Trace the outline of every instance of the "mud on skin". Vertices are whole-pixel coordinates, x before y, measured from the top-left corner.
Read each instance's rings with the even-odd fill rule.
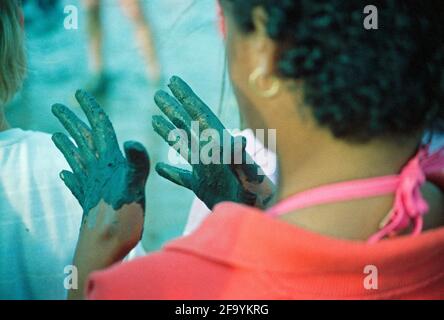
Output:
[[[169,86],[173,96],[164,91],[158,91],[154,98],[156,104],[166,117],[160,116],[153,116],[152,123],[154,129],[171,147],[177,143],[168,140],[169,133],[176,128],[184,130],[188,136],[189,145],[185,147],[188,151],[185,155],[181,154],[193,169],[190,171],[174,167],[165,163],[156,164],[156,171],[163,177],[179,185],[191,190],[211,209],[218,203],[225,201],[230,201],[264,208],[272,197],[274,188],[272,182],[264,175],[258,174],[259,166],[253,162],[246,151],[246,140],[242,137],[231,137],[232,158],[235,153],[241,153],[242,164],[234,164],[234,160],[227,164],[191,164],[191,156],[193,151],[189,144],[192,139],[202,146],[202,143],[192,129],[191,122],[198,121],[200,132],[206,129],[214,129],[218,131],[221,137],[226,129],[222,123],[206,104],[202,101],[184,81],[176,76],[172,76]],[[222,141],[219,141],[220,159],[224,159]],[[237,143],[238,139],[242,139],[242,143]],[[241,148],[236,149],[240,144]]]
[[[146,150],[140,142],[129,141],[124,144],[125,157],[120,150],[114,129],[108,117],[92,96],[80,89],[75,96],[88,120],[90,127],[77,117],[70,109],[63,105],[57,104],[52,107],[52,111],[73,139],[75,144],[64,133],[55,133],[52,138],[56,146],[63,154],[72,170],[72,172],[64,170],[60,174],[63,181],[77,199],[82,207],[85,216],[93,208],[97,206],[102,199],[116,211],[126,204],[139,203],[145,210],[145,185],[149,171],[149,158]]]

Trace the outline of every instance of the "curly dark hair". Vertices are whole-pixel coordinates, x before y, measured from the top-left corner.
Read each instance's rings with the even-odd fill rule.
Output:
[[[229,3],[235,20],[243,32],[253,32],[252,11],[257,6],[263,7],[268,16],[266,28],[269,35],[278,45],[279,51],[276,62],[278,74],[283,77],[303,80],[305,101],[310,107],[318,123],[329,128],[336,137],[364,141],[377,137],[406,136],[426,130],[444,131],[444,17],[444,0],[377,0],[370,2],[378,8],[379,30],[366,30],[363,25],[365,15],[363,11],[370,1],[348,0],[221,0],[222,4]]]

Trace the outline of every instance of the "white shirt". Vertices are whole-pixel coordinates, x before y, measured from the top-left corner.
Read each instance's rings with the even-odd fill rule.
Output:
[[[17,129],[11,129],[0,133],[0,299],[65,299],[64,279],[68,275],[64,273],[65,266],[71,265],[79,232],[82,210],[77,201],[59,177],[59,172],[69,167],[61,153],[57,150],[48,134]]]

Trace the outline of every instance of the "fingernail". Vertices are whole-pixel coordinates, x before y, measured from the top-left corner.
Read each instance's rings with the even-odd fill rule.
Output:
[[[170,79],[170,83],[177,81],[178,77],[175,75],[173,75]]]
[[[64,107],[60,104],[59,103],[55,103],[57,104],[52,105],[51,109],[53,112],[58,110]]]
[[[166,92],[162,90],[158,90],[160,91],[157,91],[154,97],[154,99],[156,103],[160,103],[161,102],[166,103],[171,100],[171,99],[170,95]]]
[[[75,94],[76,99],[77,98],[81,98],[85,97],[87,93],[82,89],[78,89]]]

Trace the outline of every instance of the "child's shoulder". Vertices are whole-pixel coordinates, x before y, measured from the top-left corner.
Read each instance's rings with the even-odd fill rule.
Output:
[[[33,154],[38,154],[42,156],[48,155],[49,156],[56,156],[58,159],[60,153],[56,147],[52,140],[52,135],[46,132],[27,130],[22,130],[22,140],[18,141],[19,147],[23,147],[27,148],[31,150]]]
[[[37,142],[45,144],[50,144],[52,145],[51,135],[45,132],[29,130],[25,130],[21,131],[23,132],[25,138],[24,140],[32,142]]]
[[[29,145],[37,147],[42,145],[48,145],[52,143],[50,134],[38,131],[27,130],[23,130],[19,128],[13,128],[8,130],[7,130],[0,133],[0,146],[11,147],[21,147],[25,145]]]
[[[33,167],[38,173],[40,171],[44,174],[54,171],[56,176],[60,170],[69,168],[67,163],[60,151],[56,147],[51,138],[51,134],[39,131],[25,130],[15,128],[9,130],[3,134],[3,137],[0,142],[0,157],[10,165],[15,166],[21,165],[26,167],[31,171]]]

